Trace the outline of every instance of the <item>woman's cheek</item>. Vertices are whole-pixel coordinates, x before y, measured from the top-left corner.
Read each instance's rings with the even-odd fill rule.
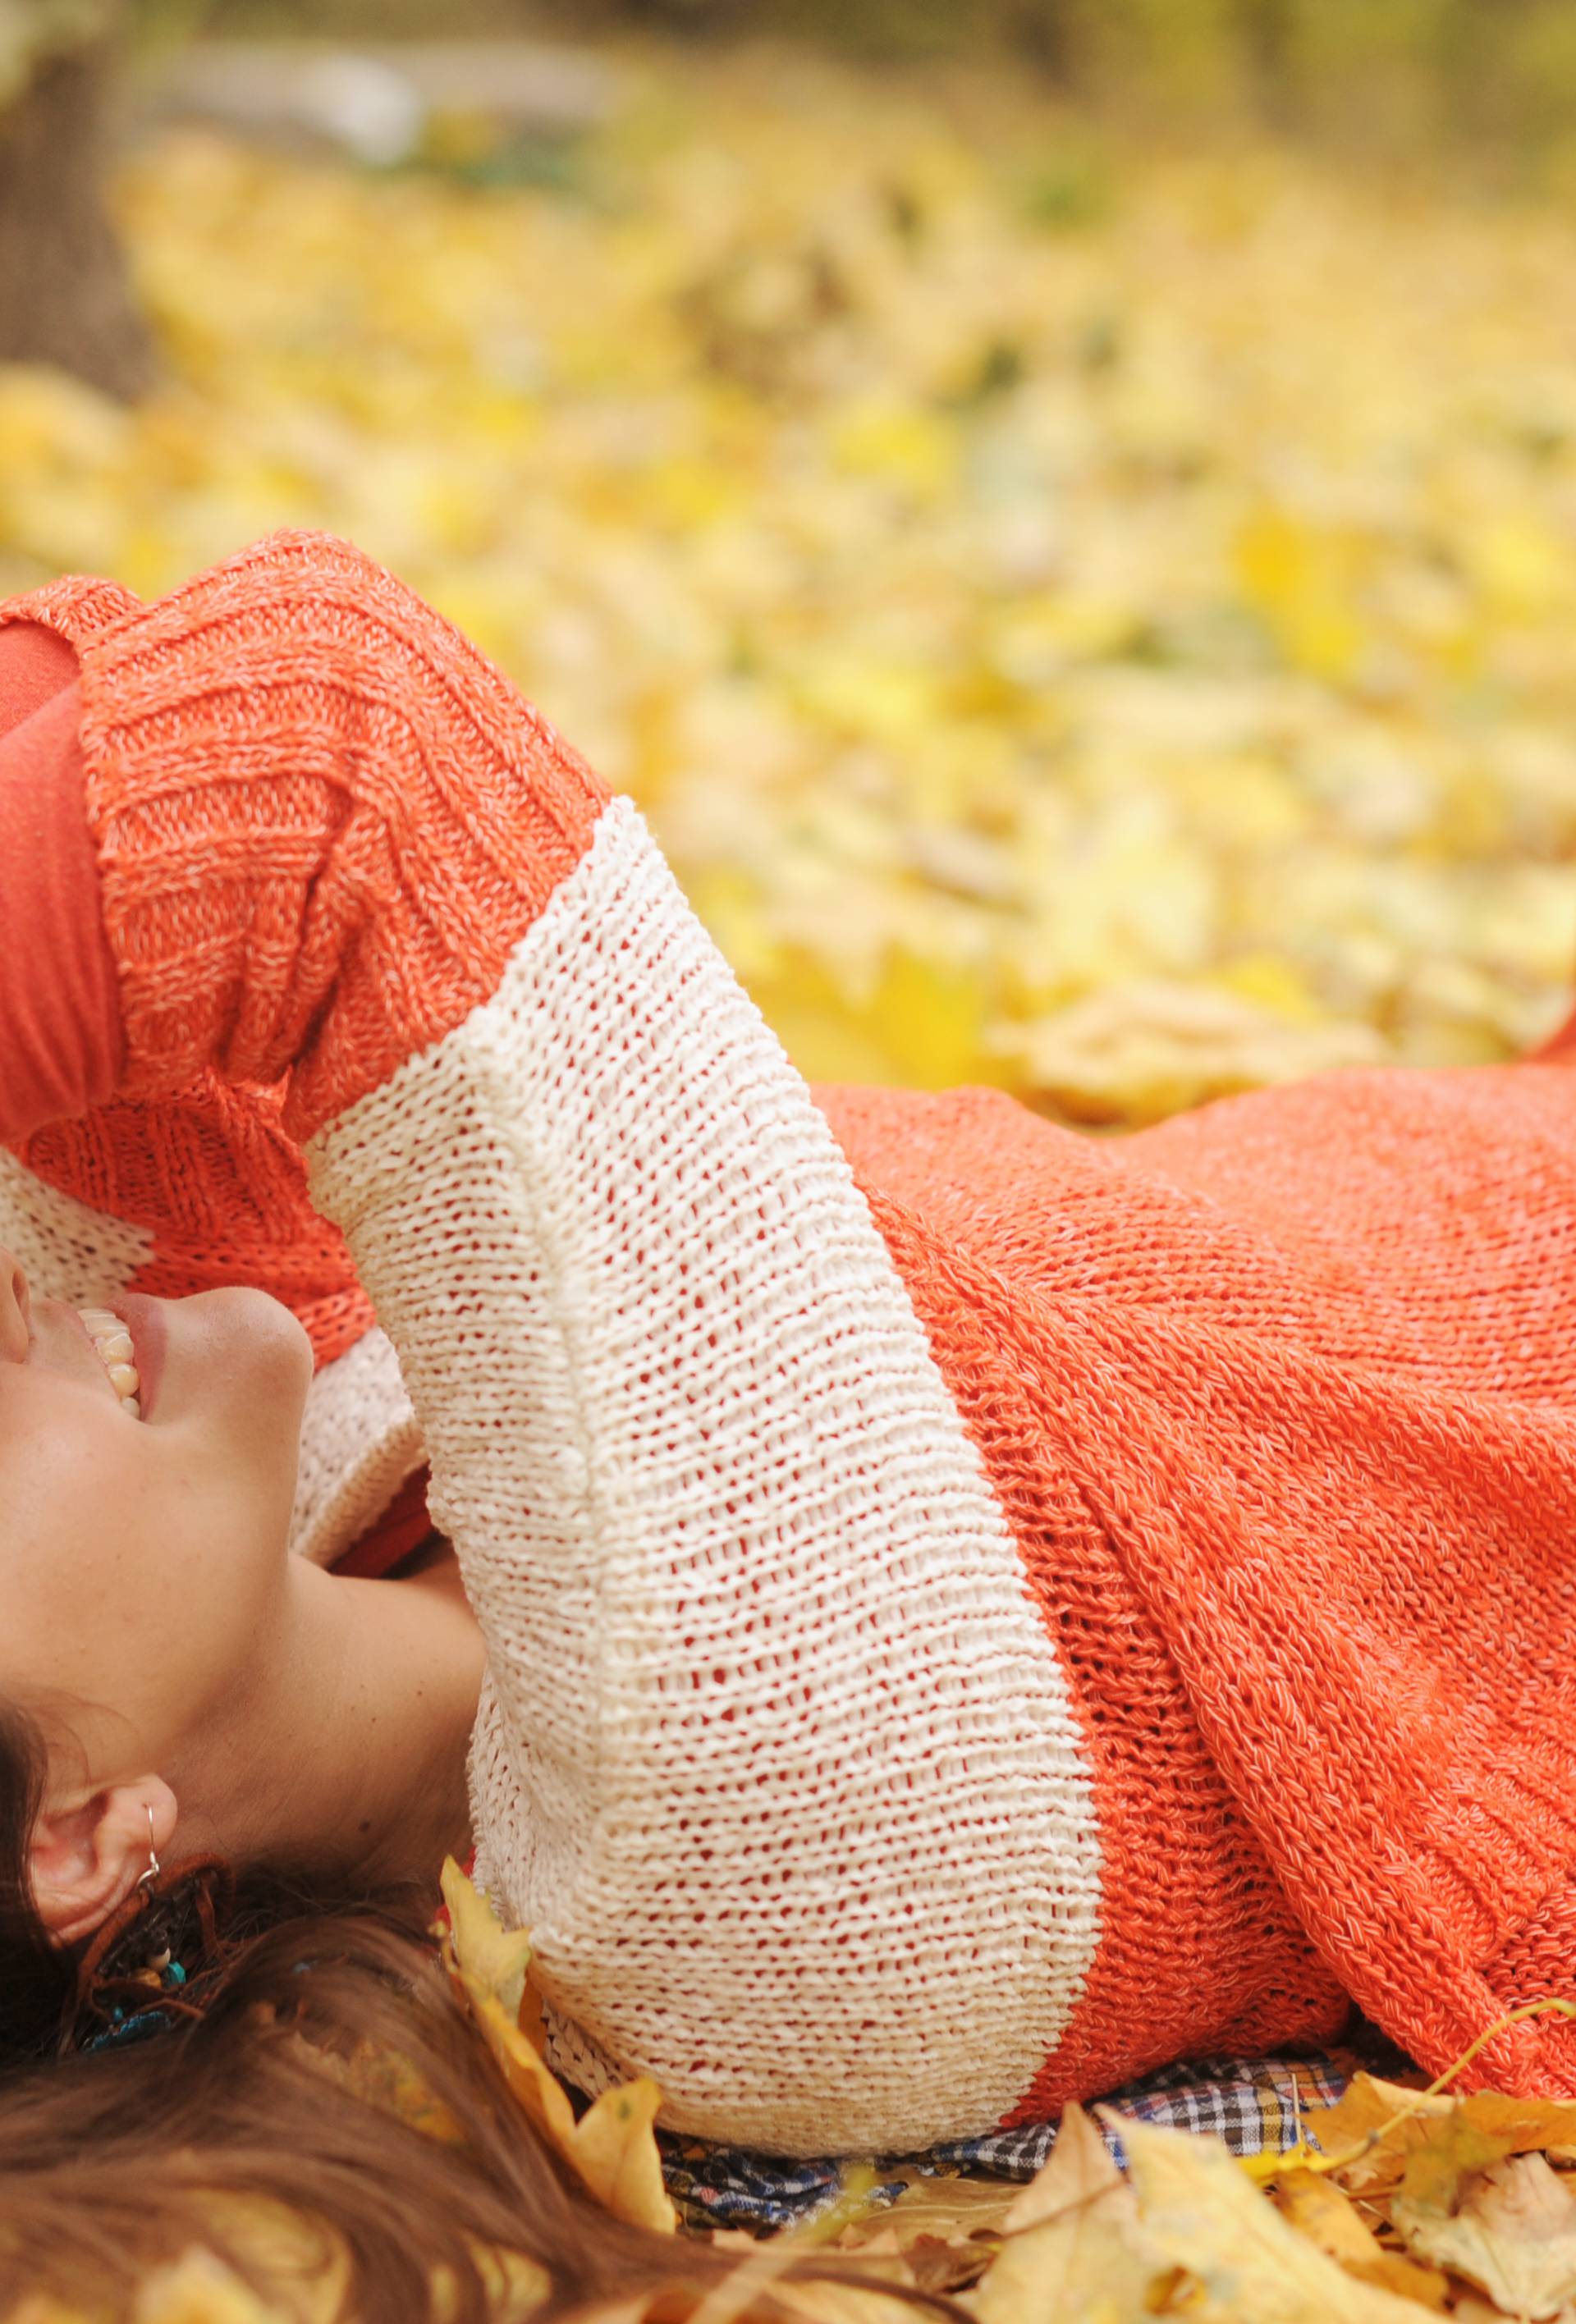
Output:
[[[62,1408],[49,1424],[21,1436],[0,1426],[0,1590],[7,1612],[0,1641],[0,1693],[63,1692],[113,1703],[121,1698],[128,1660],[153,1653],[154,1609],[164,1597],[162,1545],[166,1510],[156,1464],[134,1433],[140,1427],[107,1399],[79,1397]]]

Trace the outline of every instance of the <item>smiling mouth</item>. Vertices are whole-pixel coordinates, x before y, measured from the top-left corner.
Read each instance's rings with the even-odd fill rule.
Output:
[[[103,1362],[111,1385],[116,1391],[123,1409],[134,1418],[141,1418],[141,1379],[129,1332],[125,1323],[106,1309],[89,1307],[76,1311]]]

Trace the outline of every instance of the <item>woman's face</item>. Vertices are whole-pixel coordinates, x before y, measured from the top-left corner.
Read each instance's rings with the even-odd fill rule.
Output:
[[[128,1332],[142,1412],[122,1400],[129,1380],[113,1379],[105,1358],[125,1357],[98,1313],[34,1296],[12,1253],[0,1248],[0,1698],[48,1717],[56,1705],[78,1742],[107,1779],[124,1753],[140,1767],[160,1767],[231,1702],[277,1641],[288,1615],[286,1544],[311,1355],[307,1335],[289,1310],[261,1290],[227,1287],[173,1301],[126,1293],[108,1304]]]

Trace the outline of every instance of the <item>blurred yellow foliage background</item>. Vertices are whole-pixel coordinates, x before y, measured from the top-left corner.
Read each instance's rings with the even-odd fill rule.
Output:
[[[1256,1082],[1346,1064],[1479,1062],[1518,1053],[1566,1013],[1576,950],[1576,235],[1557,196],[1520,203],[1240,142],[1191,153],[1093,134],[1000,69],[890,76],[787,50],[716,56],[638,46],[611,51],[617,99],[602,126],[549,157],[503,153],[481,119],[435,116],[419,165],[385,172],[286,156],[187,130],[145,138],[123,170],[119,213],[166,369],[153,398],[126,410],[46,371],[0,370],[0,585],[87,567],[154,592],[275,525],[320,525],[350,534],[453,615],[651,819],[690,895],[802,1069],[814,1077],[997,1082],[1071,1120],[1127,1124]]]

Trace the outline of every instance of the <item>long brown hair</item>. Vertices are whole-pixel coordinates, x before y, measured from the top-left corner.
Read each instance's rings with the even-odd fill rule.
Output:
[[[52,1946],[32,1907],[25,1866],[46,1762],[42,1737],[16,1712],[0,1710],[0,2316],[32,2292],[129,2319],[139,2279],[195,2243],[206,2246],[262,2292],[278,2292],[258,2263],[257,2201],[284,2206],[321,2246],[322,2264],[344,2269],[344,2316],[482,2324],[496,2304],[486,2254],[523,2254],[543,2273],[543,2324],[602,2299],[702,2291],[735,2261],[700,2240],[662,2237],[616,2220],[601,2208],[521,2113],[453,2000],[426,1932],[432,1896],[330,1895],[269,1873],[236,1883],[229,1923],[184,2008],[157,2037],[81,2049],[84,1996],[79,1961]],[[353,2058],[394,2061],[445,2129],[441,2137],[380,2100],[367,2079],[332,2070]],[[950,2302],[924,2298],[918,2304],[959,2316]]]

